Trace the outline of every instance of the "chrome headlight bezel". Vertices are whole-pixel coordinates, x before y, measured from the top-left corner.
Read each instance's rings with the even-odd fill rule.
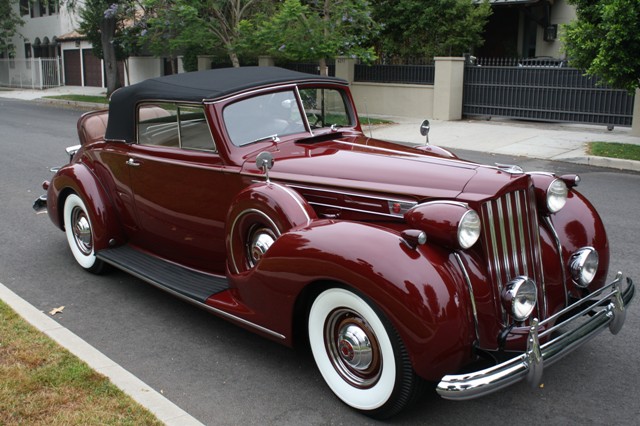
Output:
[[[599,256],[597,251],[592,247],[584,247],[579,249],[569,257],[569,266],[574,284],[580,288],[586,288],[592,283],[597,273],[599,264]]]
[[[477,211],[470,209],[464,213],[458,225],[457,237],[459,246],[464,249],[467,249],[473,246],[479,239],[481,230],[481,221]]]
[[[561,179],[554,179],[547,188],[546,193],[546,204],[547,208],[550,213],[555,213],[561,210],[565,206],[568,196],[568,188],[565,182]]]
[[[518,276],[507,284],[504,288],[502,294],[502,301],[505,308],[516,321],[521,322],[527,320],[531,315],[537,304],[537,286],[533,280],[525,276]]]

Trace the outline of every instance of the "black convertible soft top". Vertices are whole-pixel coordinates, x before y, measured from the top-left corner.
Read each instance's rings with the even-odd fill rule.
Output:
[[[135,140],[135,117],[137,104],[142,101],[154,100],[165,101],[202,102],[206,100],[215,100],[243,90],[292,81],[320,81],[346,83],[344,80],[293,71],[275,67],[241,67],[239,68],[227,68],[185,73],[149,79],[133,85],[116,90],[111,97],[109,107],[109,116],[105,139],[110,140],[120,140],[130,142]]]

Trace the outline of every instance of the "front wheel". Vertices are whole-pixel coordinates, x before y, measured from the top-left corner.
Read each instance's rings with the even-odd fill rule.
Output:
[[[63,213],[65,232],[70,249],[74,257],[78,264],[88,271],[97,274],[104,272],[106,266],[104,262],[96,258],[94,250],[94,238],[91,220],[86,207],[82,199],[75,194],[71,194],[65,200]]]
[[[405,348],[397,332],[385,317],[371,304],[353,292],[342,288],[331,288],[321,293],[314,301],[310,310],[308,322],[308,333],[311,349],[317,365],[324,379],[333,392],[346,404],[368,416],[381,419],[394,415],[415,399],[419,391],[421,380],[415,375]]]

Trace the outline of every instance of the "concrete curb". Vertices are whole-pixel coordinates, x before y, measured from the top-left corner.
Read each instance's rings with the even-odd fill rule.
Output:
[[[185,425],[190,426],[203,425],[199,421],[106,356],[73,333],[24,300],[1,283],[0,284],[0,299],[6,303],[23,318],[37,329],[45,334],[86,363],[97,372],[109,378],[111,382],[156,416],[160,421],[170,426],[180,426]]]

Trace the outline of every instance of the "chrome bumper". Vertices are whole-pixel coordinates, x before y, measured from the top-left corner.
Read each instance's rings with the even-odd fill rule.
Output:
[[[621,290],[622,273],[618,272],[615,280],[587,297],[575,303],[541,322],[534,319],[530,327],[527,349],[523,354],[497,365],[471,373],[445,376],[438,385],[436,390],[442,398],[456,400],[465,400],[484,396],[523,380],[527,380],[534,388],[541,383],[543,369],[588,341],[608,326],[612,334],[618,334],[625,321],[625,309],[634,296],[635,290],[633,282],[627,277],[627,289]],[[539,328],[547,324],[552,324],[560,317],[575,310],[580,310],[577,314],[538,333]],[[539,339],[556,332],[556,337],[541,345]],[[580,324],[574,324],[580,320]]]

